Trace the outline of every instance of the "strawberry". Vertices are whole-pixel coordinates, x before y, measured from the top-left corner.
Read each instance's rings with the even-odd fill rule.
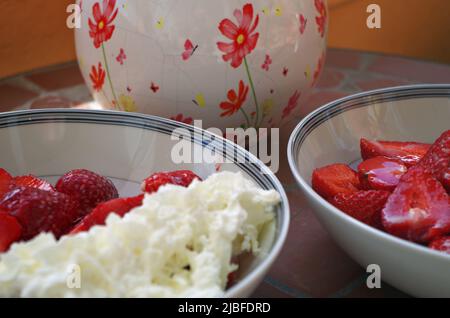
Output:
[[[0,209],[0,253],[7,251],[12,243],[13,243],[20,239],[22,232],[21,226],[15,217],[11,216],[6,212]]]
[[[359,191],[351,193],[340,193],[334,196],[330,201],[335,207],[358,220],[369,225],[379,228],[381,223],[381,211],[387,202],[390,192],[386,191],[372,190],[366,191]]]
[[[79,206],[79,216],[82,217],[86,215],[100,203],[108,201],[118,197],[118,191],[112,182],[108,179],[88,170],[80,169],[68,172],[59,179],[56,185],[56,189],[57,191],[68,195],[78,202]]]
[[[189,186],[194,179],[203,180],[191,171],[187,170],[178,170],[180,171],[167,172],[163,172],[155,173],[145,179],[141,186],[143,191],[148,193],[152,193],[157,191],[160,186],[168,184],[180,185],[185,187]]]
[[[429,144],[413,142],[385,141],[371,141],[363,138],[362,137],[360,141],[361,157],[365,160],[378,156],[384,156],[389,158],[398,159],[409,168],[417,164],[426,153],[430,147]]]
[[[66,233],[78,216],[77,211],[77,203],[70,197],[62,193],[47,191],[35,188],[25,187],[17,187],[4,196],[0,203],[0,209],[7,211],[10,215],[15,217],[22,227],[22,232],[21,239],[28,240],[42,232],[51,232],[57,238]]]
[[[26,176],[22,176],[16,177],[13,179],[13,183],[17,186],[22,186],[36,188],[47,191],[56,191],[54,187],[51,184],[44,180],[38,178],[32,175],[28,175]]]
[[[401,179],[397,187],[389,198],[387,203],[382,212],[382,221],[386,231],[396,236],[420,243],[427,243],[440,236],[450,232],[450,208],[448,195],[440,183],[421,166],[417,165],[409,170]]]
[[[122,217],[131,210],[136,207],[141,206],[144,196],[143,194],[135,197],[125,198],[119,198],[115,199],[105,202],[101,203],[90,213],[84,217],[70,233],[71,234],[76,234],[81,232],[88,231],[92,227],[96,225],[104,225],[107,218],[111,213],[115,213]]]
[[[450,130],[447,130],[435,141],[420,163],[423,167],[437,179],[445,185],[445,176],[448,172],[450,168]]]
[[[442,182],[443,185],[446,189],[449,194],[450,192],[450,168],[448,168],[446,172],[444,174]]]
[[[444,252],[448,254],[450,254],[450,236],[446,236],[439,238],[432,241],[429,245],[430,248],[436,250]]]
[[[0,199],[9,191],[12,180],[12,176],[5,170],[0,168]]]
[[[348,166],[343,164],[334,164],[320,168],[314,170],[312,176],[312,187],[316,192],[326,199],[332,198],[339,193],[344,193],[346,194],[358,191],[360,185],[357,173]]]
[[[401,177],[407,170],[406,166],[397,160],[387,158],[387,157],[378,156],[366,160],[358,165],[358,173],[361,186],[365,189],[383,190],[392,192],[397,185]]]

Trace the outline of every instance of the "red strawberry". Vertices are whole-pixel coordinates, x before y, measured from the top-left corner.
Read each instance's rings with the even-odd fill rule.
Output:
[[[168,184],[180,185],[185,187],[189,186],[194,179],[203,180],[191,171],[187,170],[178,170],[180,171],[166,172],[161,172],[153,174],[144,180],[141,187],[144,192],[151,193],[156,192],[160,186]]]
[[[417,164],[420,160],[426,153],[431,146],[428,144],[413,142],[385,141],[371,141],[363,138],[362,137],[360,141],[361,155],[364,160],[366,160],[378,156],[383,156],[399,160],[408,167],[408,168]]]
[[[68,172],[59,179],[56,185],[56,191],[69,195],[77,201],[79,205],[79,216],[82,217],[86,215],[100,203],[108,201],[118,197],[118,191],[112,182],[108,179],[88,170],[82,169],[81,169]]]
[[[442,182],[443,185],[446,189],[449,194],[450,192],[450,168],[448,168],[446,172],[444,174]]]
[[[11,216],[6,212],[0,209],[0,253],[4,252],[8,250],[11,244],[19,240],[21,236],[22,229],[19,223],[15,217]]]
[[[16,186],[22,186],[36,188],[47,191],[56,191],[54,187],[51,184],[44,180],[38,178],[32,175],[29,175],[25,176],[14,177],[13,181]]]
[[[384,227],[391,234],[416,242],[423,243],[427,243],[436,238],[450,232],[450,208],[448,195],[442,185],[419,165],[412,168],[401,178],[400,182],[388,201],[382,212],[382,219]]]
[[[397,185],[401,177],[407,170],[406,166],[396,160],[387,158],[387,157],[378,156],[366,160],[359,164],[358,169],[359,179],[363,188],[366,189],[393,191]]]
[[[66,233],[78,216],[77,211],[77,203],[70,197],[64,194],[56,192],[48,191],[27,187],[17,187],[7,194],[4,197],[0,202],[0,208],[8,212],[10,215],[15,217],[22,226],[22,239],[28,240],[42,232],[51,232],[57,238]]]
[[[127,198],[119,198],[115,199],[105,202],[99,204],[92,212],[85,216],[82,220],[69,234],[76,234],[80,232],[88,231],[92,227],[96,225],[104,225],[106,220],[110,213],[115,213],[122,217],[131,210],[136,207],[141,206],[143,201],[144,195],[139,195],[139,196]]]
[[[450,254],[450,236],[445,236],[432,241],[429,245],[429,247],[432,249],[444,252],[448,254]]]
[[[12,176],[5,170],[0,168],[0,199],[9,191],[12,179]]]
[[[334,197],[337,193],[352,193],[358,191],[360,185],[357,173],[348,166],[343,164],[334,164],[320,168],[315,169],[312,175],[312,187],[316,192],[326,199]]]
[[[369,225],[379,228],[381,224],[381,211],[385,205],[390,194],[388,191],[368,190],[370,191],[359,191],[351,193],[340,193],[334,196],[330,201],[335,207],[358,220]]]
[[[437,179],[443,183],[445,183],[445,176],[448,172],[450,168],[450,130],[448,130],[439,137],[431,147],[424,157],[420,162],[420,164]]]

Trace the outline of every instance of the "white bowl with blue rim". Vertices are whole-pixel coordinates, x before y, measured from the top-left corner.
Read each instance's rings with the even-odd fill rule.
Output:
[[[353,258],[365,268],[371,264],[378,264],[382,280],[413,296],[432,297],[450,297],[450,256],[393,236],[364,224],[347,215],[331,205],[311,188],[311,175],[315,168],[338,162],[354,165],[360,160],[359,138],[363,137],[369,139],[415,141],[431,143],[444,131],[450,129],[450,85],[413,85],[369,91],[346,97],[330,103],[316,110],[301,121],[291,135],[288,146],[288,156],[290,167],[298,184],[306,196],[317,217],[340,246]]]
[[[153,172],[183,169],[190,169],[204,179],[215,172],[218,167],[217,162],[231,161],[220,165],[220,171],[240,171],[248,178],[264,189],[275,189],[281,195],[281,202],[277,208],[274,231],[267,231],[267,235],[261,237],[263,249],[261,255],[248,257],[241,264],[236,281],[226,292],[225,297],[243,297],[250,296],[260,283],[277,257],[285,241],[289,223],[289,209],[287,197],[280,183],[268,167],[247,151],[233,143],[203,130],[174,121],[153,116],[107,111],[73,110],[61,109],[8,112],[0,114],[0,166],[14,175],[33,174],[53,181],[71,169],[84,168],[94,171],[111,179],[118,189],[120,196],[137,195],[141,180]],[[170,154],[174,145],[180,141],[172,135],[174,129],[181,138],[195,149],[207,152],[218,161],[209,163],[174,163]],[[214,157],[211,151],[215,151]]]

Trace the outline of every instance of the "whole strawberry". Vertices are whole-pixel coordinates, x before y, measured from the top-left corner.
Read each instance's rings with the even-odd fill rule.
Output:
[[[118,191],[112,182],[108,179],[91,171],[84,169],[79,169],[68,172],[59,179],[55,187],[58,192],[66,194],[72,197],[79,204],[79,217],[81,218],[87,214],[100,203],[105,202],[118,197]]]
[[[10,215],[16,218],[22,228],[21,240],[28,240],[42,232],[51,232],[58,238],[69,231],[73,223],[78,218],[78,204],[69,196],[61,193],[28,187],[16,187],[4,196],[0,203],[0,209],[5,211]]]

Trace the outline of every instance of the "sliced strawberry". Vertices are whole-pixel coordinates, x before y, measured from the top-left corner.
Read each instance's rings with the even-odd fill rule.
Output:
[[[186,187],[190,185],[193,180],[197,179],[201,181],[201,178],[191,171],[187,170],[178,170],[180,171],[166,172],[161,172],[153,174],[144,180],[141,187],[144,192],[151,193],[156,192],[159,188],[159,187],[163,185],[170,184],[178,185]]]
[[[427,243],[436,238],[450,232],[450,208],[448,195],[443,187],[433,176],[426,172],[421,165],[412,168],[401,178],[400,182],[388,201],[382,212],[382,221],[386,231],[396,236],[420,243]]]
[[[370,190],[366,191],[359,191],[351,193],[340,193],[334,196],[329,202],[345,213],[366,224],[380,228],[381,220],[381,211],[384,207],[390,194],[388,191]]]
[[[86,215],[100,203],[108,201],[118,197],[118,191],[112,182],[108,179],[91,171],[83,169],[69,171],[59,179],[56,185],[56,189],[57,191],[68,195],[78,202],[79,206],[79,216],[82,217]]]
[[[32,175],[28,175],[26,176],[22,176],[16,177],[12,180],[16,186],[22,186],[36,188],[47,191],[56,191],[54,187],[49,183],[46,181],[42,179],[40,179]]]
[[[448,168],[446,172],[444,174],[442,182],[443,185],[446,189],[449,194],[450,192],[450,168]]]
[[[422,160],[421,159],[420,164],[437,179],[445,185],[445,175],[448,174],[450,167],[450,130],[445,131],[433,144]]]
[[[408,168],[417,164],[426,153],[430,147],[429,144],[413,142],[385,141],[372,141],[362,138],[361,137],[360,143],[361,155],[364,160],[379,156],[384,156],[390,158],[397,159],[407,166]]]
[[[314,170],[312,176],[312,187],[316,192],[326,199],[331,198],[340,193],[344,193],[346,194],[358,191],[360,185],[357,173],[348,166],[344,164],[334,164],[320,168]]]
[[[368,190],[371,189],[378,190],[393,191],[399,182],[401,177],[407,170],[406,166],[400,162],[394,159],[390,159],[386,157],[378,156],[366,160],[359,164],[358,171],[359,179],[363,188]]]
[[[0,209],[0,253],[4,252],[8,250],[11,244],[19,240],[21,236],[22,232],[22,228],[18,221],[17,221],[15,217],[11,216],[6,212]]]
[[[28,240],[42,232],[51,232],[57,238],[66,233],[78,216],[77,210],[78,206],[76,202],[70,197],[62,193],[42,190],[36,188],[24,187],[16,187],[10,192],[6,194],[0,202],[0,208],[16,218],[22,227],[22,234],[21,239]]]
[[[69,234],[76,234],[81,232],[88,231],[92,227],[96,225],[104,225],[107,218],[111,213],[115,213],[122,217],[131,210],[136,207],[141,206],[144,196],[143,194],[135,197],[125,198],[119,198],[115,199],[105,202],[99,204],[92,212],[85,216],[82,220]]]
[[[430,248],[436,250],[444,252],[448,254],[450,254],[450,236],[446,236],[439,238],[432,241],[429,245]]]
[[[12,180],[12,176],[5,170],[0,168],[0,200],[3,196],[3,195],[9,192],[10,186]]]

